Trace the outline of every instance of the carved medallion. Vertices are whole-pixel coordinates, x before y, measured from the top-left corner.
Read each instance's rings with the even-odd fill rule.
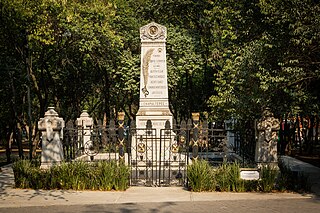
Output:
[[[140,28],[140,37],[142,40],[146,40],[150,39],[151,40],[157,40],[155,39],[161,40],[165,40],[166,38],[166,29],[165,27],[154,22],[151,23]]]
[[[149,29],[149,33],[151,36],[155,36],[156,35],[158,31],[158,27],[154,25],[152,26],[150,26]]]

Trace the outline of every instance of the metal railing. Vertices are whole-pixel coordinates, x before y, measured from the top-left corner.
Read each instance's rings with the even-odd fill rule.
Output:
[[[205,159],[213,166],[220,165],[223,161],[234,162],[236,153],[245,157],[238,159],[245,159],[254,156],[254,149],[252,141],[247,142],[247,138],[253,139],[251,134],[243,136],[238,133],[230,130],[226,130],[224,126],[210,125],[205,121],[202,122],[189,119],[188,121],[183,121],[178,124],[174,121],[172,127],[168,121],[164,128],[158,131],[152,127],[152,122],[148,121],[146,128],[137,128],[133,125],[129,127],[124,126],[123,121],[116,124],[112,121],[108,126],[99,125],[87,128],[77,128],[69,124],[64,130],[63,146],[65,159],[68,161],[78,160],[91,161],[101,160],[108,161],[114,160],[118,161],[122,160],[126,162],[129,166],[131,170],[131,185],[182,185],[186,183],[186,178],[187,166],[193,159]]]

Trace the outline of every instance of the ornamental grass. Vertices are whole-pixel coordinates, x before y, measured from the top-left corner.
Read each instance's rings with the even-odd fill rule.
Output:
[[[55,165],[47,170],[40,169],[39,166],[27,160],[19,160],[14,163],[13,167],[15,183],[16,188],[46,189],[82,190],[99,190],[103,191],[118,190],[126,190],[129,185],[129,176],[130,172],[128,166],[123,162],[109,161],[111,162],[102,161],[90,163],[81,161],[77,161],[68,163],[65,162],[59,165]]]

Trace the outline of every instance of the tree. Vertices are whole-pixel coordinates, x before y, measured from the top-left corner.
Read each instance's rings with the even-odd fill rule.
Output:
[[[116,36],[111,26],[111,20],[114,16],[114,6],[106,1],[52,1],[48,0],[36,1],[27,1],[19,0],[11,1],[1,0],[1,6],[2,10],[1,41],[6,51],[3,55],[3,73],[9,72],[16,63],[22,66],[16,66],[22,78],[30,75],[32,93],[33,113],[34,122],[44,115],[47,105],[54,105],[66,119],[74,119],[80,114],[81,106],[85,99],[99,88],[92,83],[97,76],[95,69],[105,72],[113,66],[114,58],[122,44],[119,36]],[[19,106],[18,101],[26,99],[16,95],[13,110]],[[35,146],[32,142],[30,149],[34,151]],[[20,113],[27,112],[22,107]],[[28,83],[22,81],[21,86]],[[7,56],[12,60],[6,60]],[[12,116],[9,120],[15,120]],[[29,125],[31,131],[33,125]]]
[[[240,36],[246,33],[246,28],[250,29],[249,24],[256,27],[260,22],[264,28],[255,30],[244,39],[237,36],[235,42],[231,43],[231,51],[220,71],[216,74],[216,95],[212,96],[209,102],[215,112],[219,114],[223,117],[245,117],[249,118],[259,117],[261,110],[265,107],[271,107],[274,113],[278,115],[289,112],[295,112],[302,111],[309,112],[318,111],[319,101],[319,97],[314,92],[318,90],[317,86],[319,82],[319,50],[318,46],[319,34],[318,21],[319,4],[314,1],[299,0],[295,1],[252,1],[257,9],[251,10],[257,12],[251,15],[257,19],[249,18],[256,24],[246,23],[247,18],[243,18],[242,14],[248,14],[248,8],[239,6],[238,4],[227,6],[240,15],[231,24],[232,28],[231,32],[235,32]],[[244,26],[235,24],[239,22],[245,24]]]

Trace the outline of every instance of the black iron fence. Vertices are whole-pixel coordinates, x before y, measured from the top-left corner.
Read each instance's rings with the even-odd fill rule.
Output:
[[[68,161],[77,160],[89,161],[98,160],[117,160],[124,159],[126,153],[131,150],[128,148],[129,144],[128,139],[129,130],[125,128],[123,124],[115,125],[115,121],[111,121],[109,125],[105,126],[103,125],[99,125],[87,127],[75,127],[72,122],[69,122],[64,130],[63,146],[65,159]]]
[[[173,185],[184,185],[186,182],[187,165],[191,163],[193,159],[204,159],[210,162],[213,167],[219,165],[224,161],[230,162],[237,161],[243,161],[253,156],[254,158],[254,148],[255,142],[249,134],[245,135],[235,131],[226,129],[224,123],[218,125],[204,121],[203,122],[190,120],[183,121],[178,124],[174,121],[172,127],[168,121],[163,129],[156,129],[152,127],[152,122],[148,121],[145,128],[136,128],[133,124],[129,127],[125,126],[122,120],[116,124],[113,120],[107,126],[99,125],[92,127],[82,127],[76,128],[72,123],[68,123],[64,131],[64,137],[63,142],[65,159],[68,161],[77,160],[91,161],[102,160],[109,161],[114,160],[118,161],[123,160],[130,166],[131,172],[131,185],[160,185],[164,186]]]
[[[317,115],[301,116],[303,115],[297,115],[295,116],[285,116],[281,121],[279,135],[279,145],[278,150],[281,155],[305,156],[312,157],[320,157],[320,117]]]

